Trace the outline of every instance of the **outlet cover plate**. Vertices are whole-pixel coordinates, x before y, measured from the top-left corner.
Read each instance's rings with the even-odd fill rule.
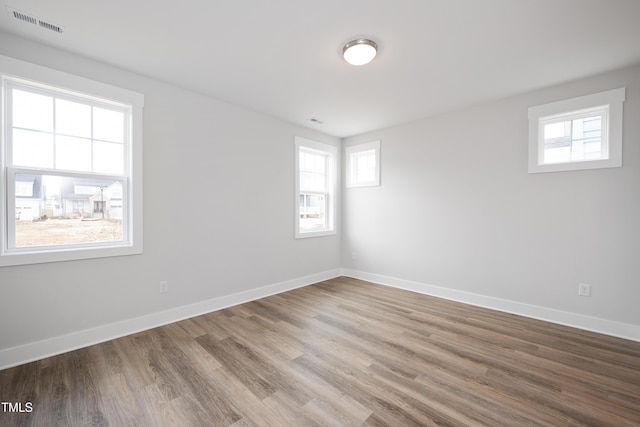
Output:
[[[161,281],[159,287],[159,292],[162,293],[167,293],[168,291],[168,281]]]
[[[590,297],[591,295],[591,285],[585,284],[579,284],[579,293],[578,291],[579,296]]]

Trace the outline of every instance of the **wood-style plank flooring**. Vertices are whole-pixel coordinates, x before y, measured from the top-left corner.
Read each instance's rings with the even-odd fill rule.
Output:
[[[32,413],[0,413],[0,426],[419,426],[442,425],[469,426],[640,426],[640,343],[614,338],[346,278],[338,278],[32,363],[0,371],[0,401],[5,402],[32,402]]]

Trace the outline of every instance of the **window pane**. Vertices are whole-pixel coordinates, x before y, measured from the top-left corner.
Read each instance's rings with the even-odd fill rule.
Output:
[[[300,151],[300,190],[323,192],[326,190],[326,159],[324,155]]]
[[[572,137],[572,151],[571,160],[578,161],[602,158],[602,143],[601,139],[602,117],[600,116],[590,117],[573,120]]]
[[[74,136],[91,138],[91,107],[88,105],[60,99],[56,99],[56,133]]]
[[[560,163],[604,159],[603,155],[602,138],[602,131],[603,115],[595,115],[588,117],[584,117],[552,123],[545,124],[543,129],[544,135],[544,164]]]
[[[299,223],[301,231],[315,231],[325,229],[327,228],[326,217],[326,211],[327,207],[325,195],[309,194],[302,193],[299,197],[300,207],[299,205],[300,219]]]
[[[94,141],[93,146],[93,168],[94,172],[117,174],[122,174],[124,171],[124,148],[122,144]]]
[[[572,150],[571,149],[572,138],[571,134],[572,128],[572,120],[553,123],[544,125],[544,164],[566,162],[571,161]]]
[[[12,135],[13,163],[15,166],[36,167],[53,168],[53,134],[35,131],[30,131],[18,129],[14,129]]]
[[[545,141],[550,140],[557,138],[561,138],[570,136],[570,131],[571,121],[563,121],[565,122],[560,122],[544,125],[544,137]]]
[[[594,136],[600,137],[602,128],[602,116],[589,117],[591,118],[582,119],[583,125],[583,129],[587,137],[596,137]]]
[[[47,175],[38,175],[16,174],[16,189],[31,187],[31,194],[16,195],[15,201],[16,211],[16,246],[21,247],[122,241],[122,214],[123,210],[122,181],[114,181],[63,177]]]
[[[375,150],[372,150],[354,154],[355,158],[355,183],[364,183],[371,182],[375,180]]]
[[[88,139],[61,136],[56,137],[56,169],[60,169],[91,172],[91,141]]]
[[[568,162],[571,160],[571,150],[570,146],[563,146],[565,147],[549,148],[545,148],[544,155],[544,163],[546,164]]]
[[[592,140],[586,139],[583,147],[584,159],[586,160],[599,159],[603,159],[602,149],[602,145],[600,140]]]
[[[53,132],[53,99],[52,97],[24,91],[16,89],[12,89],[12,126],[22,128],[49,132]]]
[[[120,111],[116,111],[93,107],[93,121],[94,130],[93,138],[101,140],[122,143],[124,142],[124,113]]]
[[[325,192],[325,178],[324,174],[312,173],[314,172],[300,171],[300,186],[301,190],[312,191]]]

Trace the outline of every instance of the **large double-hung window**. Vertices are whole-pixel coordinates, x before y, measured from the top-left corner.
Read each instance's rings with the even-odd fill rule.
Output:
[[[297,199],[296,208],[296,238],[335,234],[335,216],[336,202],[335,198],[336,186],[336,163],[337,151],[336,147],[302,138],[296,138],[296,195]]]
[[[141,146],[142,95],[122,89],[0,56],[2,79],[2,191],[0,216],[2,220],[0,266],[141,253]]]

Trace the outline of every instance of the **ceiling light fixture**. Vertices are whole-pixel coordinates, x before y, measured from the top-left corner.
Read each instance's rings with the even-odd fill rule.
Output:
[[[376,57],[378,45],[374,41],[367,39],[358,39],[348,42],[343,48],[343,55],[345,60],[350,64],[357,66],[364,65],[372,61]]]

